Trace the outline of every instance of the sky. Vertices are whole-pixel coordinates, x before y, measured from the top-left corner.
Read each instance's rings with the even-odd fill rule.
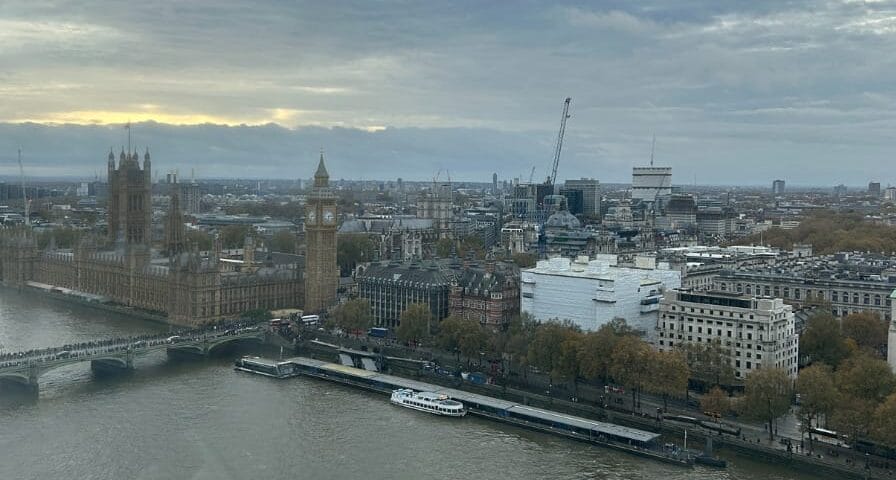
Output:
[[[795,185],[896,184],[892,163],[896,140],[896,3],[888,1],[710,0],[554,2],[421,2],[151,1],[132,2],[3,0],[0,13],[0,175],[17,175],[16,150],[21,146],[28,176],[65,175],[87,178],[103,174],[109,149],[127,147],[126,122],[131,122],[132,147],[151,150],[154,170],[196,171],[199,177],[310,178],[322,147],[332,178],[429,180],[440,171],[458,180],[528,179],[534,165],[536,181],[550,172],[564,98],[573,98],[557,178],[593,177],[605,182],[630,182],[631,167],[648,163],[655,134],[655,164],[673,167],[673,183],[770,185],[776,177]]]

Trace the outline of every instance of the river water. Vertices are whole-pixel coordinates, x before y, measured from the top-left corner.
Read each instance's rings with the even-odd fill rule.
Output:
[[[456,479],[723,479],[804,480],[812,477],[738,457],[728,457],[731,466],[723,471],[700,467],[690,470],[476,418],[449,419],[390,406],[386,397],[303,377],[280,381],[233,371],[230,358],[174,362],[162,354],[138,359],[134,373],[110,378],[93,378],[88,362],[49,372],[41,378],[39,399],[25,399],[13,388],[0,383],[0,479]],[[166,326],[65,303],[36,294],[0,289],[0,351],[13,351],[114,336],[167,331]]]

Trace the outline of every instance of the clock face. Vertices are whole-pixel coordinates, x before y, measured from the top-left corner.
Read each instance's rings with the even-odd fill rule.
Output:
[[[314,223],[316,220],[316,213],[312,210],[313,211],[309,211],[306,216],[307,218],[307,223]]]
[[[326,223],[333,223],[335,220],[335,216],[333,211],[331,210],[325,210],[323,214],[323,218]]]

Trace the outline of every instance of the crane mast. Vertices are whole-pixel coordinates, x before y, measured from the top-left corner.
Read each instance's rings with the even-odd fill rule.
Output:
[[[571,97],[567,97],[564,102],[562,116],[554,154],[552,171],[550,179],[551,186],[552,185],[556,184],[556,179],[559,162],[566,125],[567,120],[570,116],[568,112],[571,100]]]

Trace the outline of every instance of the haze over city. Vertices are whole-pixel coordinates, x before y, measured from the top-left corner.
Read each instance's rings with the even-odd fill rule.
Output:
[[[505,178],[547,175],[564,97],[573,99],[559,175],[564,178],[595,177],[604,182],[628,182],[632,166],[649,161],[652,135],[657,135],[656,162],[675,168],[675,183],[767,185],[775,177],[794,185],[863,185],[893,157],[895,65],[891,53],[896,45],[896,10],[890,2],[750,2],[730,4],[711,2],[609,2],[511,4],[445,3],[330,4],[267,2],[132,3],[111,7],[101,2],[5,2],[0,12],[0,94],[0,176],[16,175],[16,147],[23,147],[28,174],[91,177],[111,146],[117,151],[127,143],[123,123],[133,122],[133,142],[142,150],[148,145],[161,168],[194,168],[205,177],[305,177],[323,145],[333,170],[346,178],[430,178],[441,168],[457,179],[489,181],[492,171]]]

